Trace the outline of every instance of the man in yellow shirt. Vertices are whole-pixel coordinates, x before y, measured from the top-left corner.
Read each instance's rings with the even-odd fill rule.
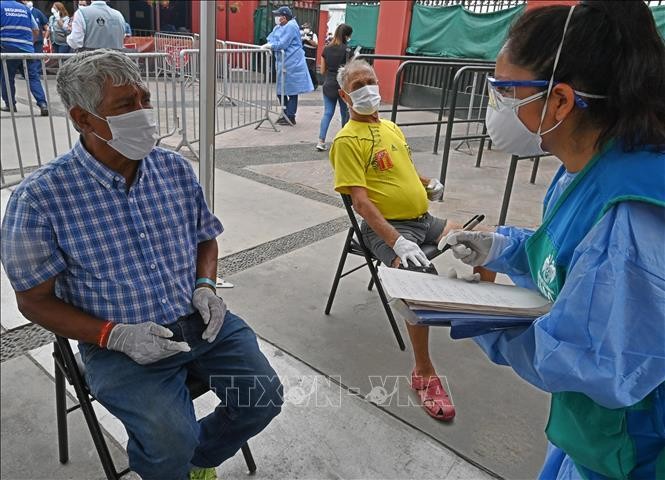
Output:
[[[419,175],[411,159],[410,149],[402,132],[394,123],[379,118],[378,111],[380,100],[376,76],[371,66],[363,60],[353,60],[338,71],[339,95],[350,106],[350,120],[335,138],[330,153],[330,160],[335,173],[335,191],[350,195],[356,212],[363,217],[361,231],[366,245],[381,262],[388,266],[411,268],[431,264],[419,245],[436,243],[451,230],[461,226],[432,216],[428,212],[428,193],[432,191],[432,196],[442,193],[443,187],[438,180],[425,178]],[[432,365],[428,347],[428,327],[406,324],[415,354],[415,366],[411,378],[411,385],[418,392],[427,413],[437,419],[447,421],[455,417],[455,410]]]

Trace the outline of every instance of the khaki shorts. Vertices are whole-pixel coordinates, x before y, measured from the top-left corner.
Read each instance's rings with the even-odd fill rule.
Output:
[[[447,220],[438,218],[427,213],[418,218],[410,220],[386,220],[406,239],[412,241],[419,245],[429,244],[436,245],[440,236],[446,227]],[[384,240],[380,237],[363,221],[360,228],[365,244],[376,257],[385,265],[391,266],[394,260],[397,256],[392,248],[386,244]]]

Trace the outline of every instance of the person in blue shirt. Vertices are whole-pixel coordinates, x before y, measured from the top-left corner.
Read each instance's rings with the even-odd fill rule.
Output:
[[[48,27],[49,21],[45,14],[38,9],[34,8],[33,1],[29,0],[23,0],[24,5],[29,8],[30,12],[38,26],[38,35],[34,42],[33,41],[35,53],[42,53],[44,44],[44,34],[48,31]]]
[[[456,232],[448,240],[455,256],[466,263],[509,275],[517,285],[535,289],[553,302],[550,312],[528,326],[479,336],[474,339],[493,362],[512,367],[523,379],[552,395],[546,434],[550,443],[540,479],[665,479],[665,212],[665,46],[645,2],[591,1],[572,6],[539,7],[524,14],[512,27],[496,62],[495,78],[489,78],[490,100],[486,127],[496,147],[513,154],[529,156],[550,152],[563,161],[545,197],[542,224],[536,231],[514,227],[499,227],[496,232]]]
[[[5,53],[35,53],[34,41],[39,35],[39,27],[28,7],[18,1],[2,0],[0,4],[0,52]],[[16,111],[15,88],[15,76],[18,70],[22,68],[22,60],[7,60],[7,80],[3,72],[0,76],[2,96],[4,104],[0,109],[4,111]],[[27,61],[30,90],[43,116],[48,116],[46,96],[40,81],[41,67],[41,61]],[[9,93],[7,89],[6,80],[9,84]]]
[[[267,38],[268,43],[264,44],[262,48],[271,49],[274,53],[276,74],[277,78],[276,83],[277,95],[283,107],[284,115],[278,119],[277,123],[282,125],[291,126],[295,125],[299,94],[313,91],[314,87],[308,70],[301,39],[300,29],[289,7],[283,6],[273,12],[276,25]]]
[[[81,136],[74,148],[33,173],[18,186],[9,199],[2,225],[2,263],[15,292],[19,310],[31,321],[62,336],[78,340],[88,385],[94,397],[125,425],[129,437],[127,448],[130,468],[144,479],[216,478],[213,468],[234,455],[249,439],[263,430],[281,410],[283,386],[257,344],[255,333],[241,318],[229,311],[223,299],[216,295],[217,237],[224,228],[209,209],[191,164],[176,152],[155,147],[157,126],[148,88],[136,63],[124,54],[107,48],[79,53],[61,65],[56,82],[63,105]],[[197,422],[186,382],[188,373],[206,381],[223,402],[211,413]]]

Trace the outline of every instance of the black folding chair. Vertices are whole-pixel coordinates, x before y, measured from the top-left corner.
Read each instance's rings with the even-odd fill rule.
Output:
[[[54,346],[56,405],[57,425],[60,463],[65,464],[69,461],[68,448],[68,437],[67,414],[77,409],[81,408],[106,476],[108,480],[118,480],[124,475],[129,472],[129,468],[117,471],[92,404],[95,399],[91,393],[83,375],[84,366],[79,353],[74,354],[67,338],[56,335]],[[209,391],[209,386],[204,382],[190,375],[186,381],[192,400]],[[79,403],[67,409],[65,379],[73,386]],[[247,443],[241,449],[250,474],[256,473],[256,465]]]
[[[377,273],[377,269],[381,262],[376,258],[365,244],[354,212],[350,195],[341,194],[342,199],[351,223],[346,239],[325,310],[327,316],[330,312],[340,279],[366,266],[370,272],[371,278],[367,289],[371,291],[374,283],[400,349],[405,351],[405,345],[388,300]],[[366,258],[364,263],[346,272],[343,271],[348,253]],[[441,254],[436,245],[422,245],[421,247],[426,256],[431,260]]]

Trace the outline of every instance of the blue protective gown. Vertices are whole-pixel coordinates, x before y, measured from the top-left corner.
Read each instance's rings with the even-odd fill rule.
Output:
[[[551,311],[538,319],[529,327],[482,335],[474,339],[494,363],[511,366],[517,374],[536,387],[548,392],[581,392],[600,405],[611,409],[634,405],[665,381],[665,209],[648,203],[626,201],[613,206],[577,246],[566,281]],[[523,246],[534,231],[513,227],[498,227],[497,232],[506,236],[500,254],[485,266],[491,270],[508,274],[517,285],[535,289]],[[540,479],[583,479],[573,461],[560,449],[550,443]],[[665,443],[665,423],[646,419],[644,429],[650,438],[659,437]],[[547,207],[554,205],[573,177],[565,175],[560,178],[561,185],[555,186]],[[656,408],[665,422],[665,397],[656,398]],[[652,473],[634,478],[652,478]]]
[[[297,95],[313,91],[314,89],[307,66],[301,40],[300,29],[294,18],[287,22],[284,26],[276,25],[272,32],[268,35],[267,41],[271,44],[274,54],[277,77],[276,84],[277,95]],[[284,85],[282,90],[282,71],[284,79]]]

